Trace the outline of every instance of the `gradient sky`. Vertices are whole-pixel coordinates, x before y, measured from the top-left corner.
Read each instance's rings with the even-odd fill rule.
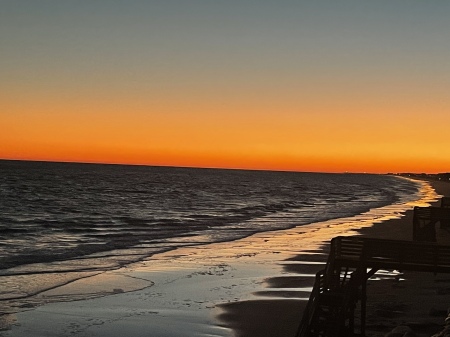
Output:
[[[123,163],[158,165],[340,172],[442,172],[450,170],[450,1],[396,0],[327,0],[294,1],[290,0],[161,0],[157,1],[45,0],[0,0],[0,159],[15,159]]]

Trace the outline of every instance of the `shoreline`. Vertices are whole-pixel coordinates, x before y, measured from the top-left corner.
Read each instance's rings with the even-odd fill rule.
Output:
[[[380,213],[378,219],[376,209],[355,217],[335,219],[285,230],[258,233],[246,238],[230,242],[220,242],[203,246],[185,247],[166,252],[118,270],[104,273],[95,277],[76,281],[64,286],[39,294],[40,298],[50,302],[66,294],[83,296],[96,287],[110,289],[108,296],[74,302],[51,303],[17,314],[17,320],[11,317],[12,330],[0,331],[0,336],[47,336],[50,328],[58,336],[84,336],[89,334],[99,336],[121,336],[120,329],[128,328],[121,333],[137,336],[181,336],[206,335],[227,337],[240,336],[239,331],[246,331],[242,336],[250,337],[257,334],[252,326],[239,326],[243,321],[264,328],[257,336],[282,336],[287,326],[289,331],[295,330],[300,321],[302,308],[306,303],[315,272],[319,269],[325,257],[322,244],[328,238],[343,234],[355,234],[361,226],[372,227],[374,217],[382,222],[386,220]],[[256,313],[270,313],[270,317],[258,317]],[[391,217],[399,216],[394,209],[390,209]],[[152,331],[144,330],[150,323]],[[237,317],[241,323],[232,320]],[[133,287],[140,290],[132,291]]]
[[[373,281],[368,281],[367,323],[366,337],[388,335],[395,328],[402,325],[406,325],[415,332],[413,336],[429,336],[442,330],[450,303],[450,276],[416,272],[407,272],[402,275],[400,283],[396,274],[388,273],[382,273]],[[261,300],[242,302],[238,304],[226,304],[221,306],[224,311],[219,318],[225,326],[230,327],[235,331],[235,337],[262,337],[295,336],[306,302],[284,300]],[[313,254],[300,254],[288,260],[300,262],[289,264],[285,267],[287,275],[277,279],[269,279],[265,281],[273,287],[287,287],[294,289],[313,285],[314,279],[295,278],[289,275],[302,274],[306,272],[315,273],[323,267],[314,265],[307,265],[308,261],[326,264],[326,245]],[[357,234],[366,237],[395,239],[400,240],[412,240],[412,217],[413,213],[412,209],[406,211],[402,217],[374,223],[374,226],[364,227],[356,230]],[[425,181],[440,195],[450,195],[450,183],[430,180]],[[436,205],[439,201],[434,201],[430,205]],[[284,294],[288,298],[293,294]]]

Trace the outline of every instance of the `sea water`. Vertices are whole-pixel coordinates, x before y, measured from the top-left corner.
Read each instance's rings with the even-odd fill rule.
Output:
[[[419,185],[411,181],[388,175],[303,173],[134,166],[10,161],[0,161],[0,313],[10,313],[39,304],[29,300],[33,295],[69,282],[145,259],[157,253],[185,246],[235,240],[260,232],[289,228],[363,213],[371,209],[393,204],[401,204],[418,198]]]

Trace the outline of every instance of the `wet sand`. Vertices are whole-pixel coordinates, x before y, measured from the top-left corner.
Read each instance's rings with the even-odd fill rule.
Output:
[[[38,294],[39,302],[43,300],[50,303],[16,314],[2,316],[5,330],[0,332],[0,336],[8,337],[41,336],[153,336],[163,337],[200,336],[273,336],[294,336],[313,283],[315,273],[323,267],[326,256],[323,244],[338,235],[354,235],[360,233],[370,236],[385,235],[392,237],[390,233],[395,231],[400,237],[408,236],[407,229],[412,225],[407,216],[399,220],[388,220],[398,216],[396,207],[374,210],[360,216],[327,221],[286,230],[261,233],[237,241],[182,248],[153,256],[145,261],[133,264],[121,269],[100,274],[94,277],[76,281],[61,287]],[[383,296],[381,303],[386,303],[382,289],[392,289],[393,276],[369,288],[369,295]],[[432,282],[428,291],[433,293],[439,286],[442,293],[446,291],[446,280],[436,283]],[[380,320],[376,316],[371,328],[381,331],[378,322],[382,322],[382,328],[389,328],[384,319]],[[410,278],[405,276],[406,280],[403,284],[408,285]],[[379,223],[372,227],[374,217]],[[375,305],[374,301],[369,300],[369,305]],[[436,321],[442,323],[442,318],[438,317]],[[406,287],[410,297],[412,291]]]

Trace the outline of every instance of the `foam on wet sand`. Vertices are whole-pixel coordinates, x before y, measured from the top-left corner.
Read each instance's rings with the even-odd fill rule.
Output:
[[[1,332],[2,336],[157,336],[293,336],[300,321],[302,309],[306,303],[316,272],[323,266],[326,256],[323,244],[334,236],[358,234],[361,227],[366,227],[360,233],[370,236],[391,237],[398,235],[407,240],[407,228],[412,227],[408,214],[400,219],[395,219],[400,214],[394,209],[375,210],[354,218],[332,220],[286,230],[262,233],[236,241],[182,248],[156,255],[146,260],[120,269],[99,274],[91,278],[84,278],[39,294],[37,300],[53,302],[15,315],[3,315],[3,324],[11,328]],[[369,312],[382,313],[399,311],[406,312],[410,306],[396,306],[402,300],[392,297],[392,301],[386,301],[393,288],[395,277],[387,275],[384,280],[370,283],[368,294],[383,298],[380,302],[368,300]],[[391,325],[383,315],[368,316],[374,336],[390,329]],[[408,274],[405,281],[396,286],[395,297],[403,288],[414,303],[411,292],[419,292],[418,288],[409,288],[415,276]],[[445,287],[446,278],[435,279],[426,274],[424,281],[431,279],[428,294]],[[407,311],[417,315],[413,309]],[[62,300],[72,300],[67,302],[56,302]],[[443,319],[436,317],[436,322]]]

